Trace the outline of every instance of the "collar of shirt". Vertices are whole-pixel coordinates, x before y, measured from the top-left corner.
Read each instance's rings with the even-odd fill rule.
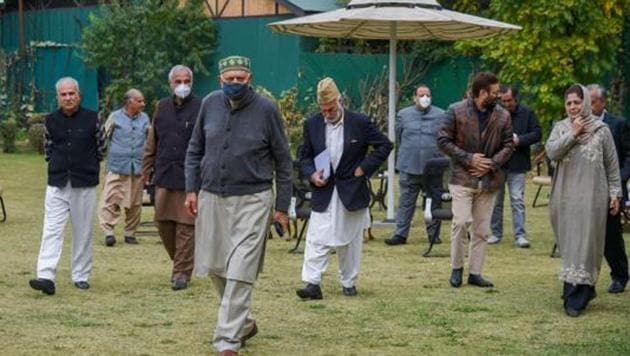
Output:
[[[135,119],[140,116],[140,115],[142,111],[140,111],[134,115],[130,114],[127,110],[126,108],[122,110],[125,115],[126,116],[132,119]]]
[[[604,118],[607,112],[606,109],[604,109],[599,117],[599,119],[603,121]]]
[[[424,115],[428,114],[431,109],[431,105],[425,108],[422,108],[417,105],[415,105],[416,111],[420,113],[424,116]]]

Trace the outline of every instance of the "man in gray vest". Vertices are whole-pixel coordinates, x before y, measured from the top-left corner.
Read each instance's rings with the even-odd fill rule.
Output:
[[[185,175],[187,196],[185,203],[191,214],[197,216],[195,228],[195,269],[197,274],[203,276],[209,274],[218,293],[220,302],[213,343],[220,355],[235,355],[247,340],[255,335],[258,329],[251,313],[251,298],[253,287],[263,263],[264,249],[271,216],[288,233],[288,210],[291,198],[292,162],[280,112],[272,101],[256,92],[251,85],[252,76],[249,59],[241,56],[230,56],[219,61],[221,89],[210,93],[203,100],[187,151],[185,162]],[[275,180],[275,198],[274,202],[272,186]]]
[[[428,160],[442,155],[437,146],[437,134],[442,124],[444,111],[437,107],[431,105],[431,89],[425,85],[419,85],[416,91],[415,104],[403,109],[398,113],[396,123],[396,140],[399,146],[397,166],[400,173],[399,184],[400,190],[399,204],[396,216],[396,229],[393,237],[385,240],[386,244],[392,246],[406,243],[412,220],[415,212],[417,198],[421,189],[426,192],[428,187],[423,187],[423,180],[424,168]],[[426,226],[428,239],[440,244],[440,221],[435,221]]]
[[[135,233],[141,219],[142,201],[144,182],[142,178],[142,164],[145,140],[150,121],[147,115],[142,111],[145,105],[143,93],[136,89],[130,89],[124,96],[124,107],[111,113],[105,124],[106,135],[109,140],[109,152],[107,162],[107,168],[102,197],[102,205],[99,216],[101,228],[104,233],[106,246],[113,246],[116,242],[114,234],[114,229],[119,219],[123,207],[125,211],[124,241],[129,244],[137,244]]]
[[[190,281],[194,262],[194,217],[185,207],[185,185],[184,164],[186,151],[201,104],[201,98],[191,93],[193,81],[193,73],[190,68],[182,65],[175,65],[169,73],[169,83],[173,94],[161,99],[158,103],[145,145],[143,174],[145,183],[149,183],[152,176],[155,187],[154,219],[161,239],[173,264],[171,279],[171,289],[180,290],[187,288]]]

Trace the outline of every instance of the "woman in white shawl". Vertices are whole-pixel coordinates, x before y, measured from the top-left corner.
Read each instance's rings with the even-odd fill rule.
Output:
[[[609,208],[613,215],[619,213],[619,199],[621,192],[619,167],[612,134],[604,123],[592,114],[589,91],[577,83],[565,91],[565,107],[568,117],[555,125],[545,147],[548,156],[556,166],[552,184],[550,211],[551,222],[562,259],[560,278],[564,283],[562,298],[567,315],[577,317],[596,295],[595,285],[599,275],[604,248],[607,215]]]

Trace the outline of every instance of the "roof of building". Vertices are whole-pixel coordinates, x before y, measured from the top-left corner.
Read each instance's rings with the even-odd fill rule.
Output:
[[[279,3],[282,3],[289,8],[295,13],[308,13],[323,12],[338,9],[343,7],[338,0],[278,0]]]

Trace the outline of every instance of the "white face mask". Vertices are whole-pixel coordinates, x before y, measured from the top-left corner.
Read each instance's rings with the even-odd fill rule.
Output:
[[[191,87],[188,85],[182,83],[182,84],[177,85],[175,89],[174,90],[174,94],[178,97],[182,99],[186,98],[191,92]]]
[[[425,95],[417,99],[417,102],[420,107],[424,109],[428,108],[431,104],[431,99],[429,96]]]

